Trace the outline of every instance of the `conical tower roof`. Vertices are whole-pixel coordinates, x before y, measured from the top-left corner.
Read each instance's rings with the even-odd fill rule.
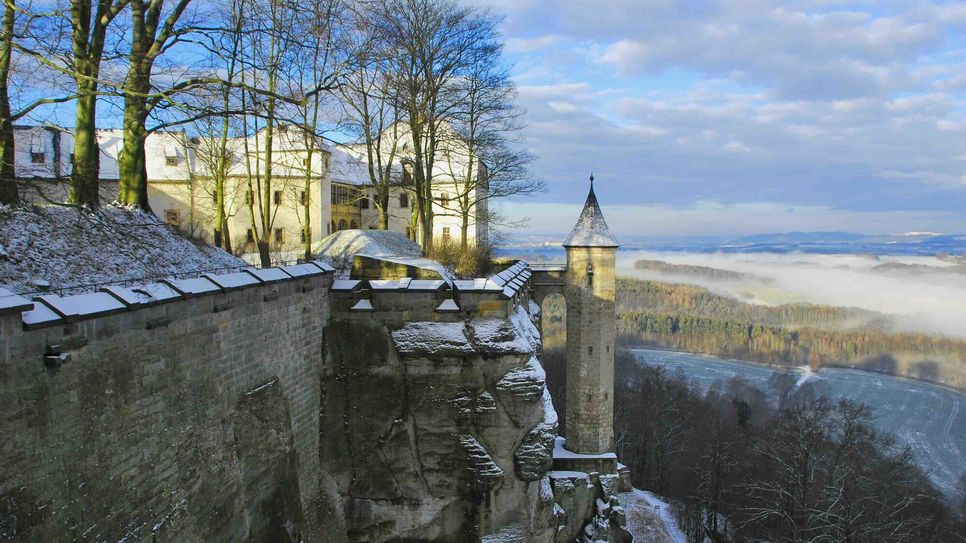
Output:
[[[591,176],[591,184],[589,193],[583,209],[576,224],[567,239],[563,244],[564,247],[618,247],[619,243],[611,233],[600,209],[593,187],[593,176]]]

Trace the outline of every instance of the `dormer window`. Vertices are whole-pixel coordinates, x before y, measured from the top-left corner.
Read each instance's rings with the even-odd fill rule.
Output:
[[[31,163],[36,164],[43,164],[46,162],[45,147],[43,140],[39,138],[35,138],[31,140],[30,152]]]
[[[172,146],[167,146],[164,148],[165,156],[165,162],[167,166],[177,166],[179,162],[179,158],[178,153],[176,148]]]

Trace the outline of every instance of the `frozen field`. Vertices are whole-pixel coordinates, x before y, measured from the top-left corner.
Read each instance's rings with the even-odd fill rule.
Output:
[[[911,446],[917,460],[938,488],[951,497],[957,494],[956,486],[960,477],[966,470],[966,408],[962,405],[966,396],[951,390],[921,382],[848,369],[823,369],[807,379],[819,379],[828,384],[833,395],[865,403],[873,407],[880,427],[894,434],[900,442]],[[737,374],[764,391],[768,391],[768,380],[774,370],[767,366],[694,354],[640,349],[634,351],[649,363],[662,366],[672,371],[681,368],[689,379],[698,383],[705,390],[717,380],[725,381]]]

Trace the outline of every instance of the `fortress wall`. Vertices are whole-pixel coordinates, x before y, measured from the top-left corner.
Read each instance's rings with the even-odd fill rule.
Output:
[[[315,517],[331,503],[320,494],[319,443],[320,369],[328,319],[330,274],[316,274],[159,303],[88,318],[55,319],[46,326],[25,331],[20,310],[0,311],[0,527],[0,538],[22,541],[163,541],[324,540],[326,530]],[[45,355],[58,352],[70,355],[46,359]]]

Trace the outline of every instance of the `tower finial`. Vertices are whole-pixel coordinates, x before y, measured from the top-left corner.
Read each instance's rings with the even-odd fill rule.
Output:
[[[590,177],[591,188],[593,188],[594,176],[592,171]]]

